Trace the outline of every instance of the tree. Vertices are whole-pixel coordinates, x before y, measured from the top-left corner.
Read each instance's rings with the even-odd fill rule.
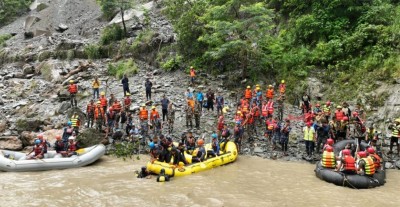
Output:
[[[132,8],[132,4],[133,5],[131,0],[98,0],[99,3],[101,7],[101,9],[104,15],[107,19],[110,19],[116,14],[117,10],[121,15],[122,22],[124,30],[124,34],[125,38],[127,35],[127,31],[124,16],[124,11],[130,8]]]
[[[10,22],[17,16],[28,11],[28,8],[32,1],[33,0],[17,0],[19,1],[13,0],[0,0],[0,27],[5,25]]]

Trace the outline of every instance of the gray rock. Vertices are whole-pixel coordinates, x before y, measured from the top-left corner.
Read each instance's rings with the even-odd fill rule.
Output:
[[[255,147],[254,149],[254,153],[262,153],[265,151],[259,147]]]
[[[247,82],[247,79],[245,79],[241,81],[241,84],[243,84]]]
[[[218,75],[217,78],[224,80],[228,77],[225,75]]]
[[[57,109],[57,113],[61,114],[65,114],[66,111],[71,107],[71,103],[68,101],[63,101],[60,106],[58,110]]]
[[[29,64],[25,64],[23,67],[23,73],[24,75],[33,74],[35,71],[33,66]]]
[[[385,169],[393,169],[394,167],[394,165],[390,162],[386,162],[385,165]]]
[[[6,125],[8,125],[6,120],[1,120],[0,123],[0,132],[4,132],[7,128],[8,126]]]

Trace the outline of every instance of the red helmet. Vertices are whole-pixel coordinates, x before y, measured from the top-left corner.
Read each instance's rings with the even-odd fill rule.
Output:
[[[350,119],[346,116],[344,116],[342,120],[344,121],[348,121]]]
[[[56,135],[56,140],[60,140],[61,138],[61,136],[60,135]]]
[[[354,112],[352,113],[353,117],[357,117],[358,116],[358,112]]]
[[[202,145],[204,144],[204,140],[203,139],[199,139],[197,142],[197,144],[201,146]]]
[[[369,154],[374,154],[375,152],[375,151],[373,147],[369,147],[367,150]]]
[[[319,107],[320,107],[320,104],[318,103],[314,106]]]
[[[43,139],[43,134],[39,134],[38,133],[37,138],[42,139]]]
[[[328,106],[330,106],[331,102],[329,101],[327,101],[326,104]]]
[[[311,127],[312,125],[312,123],[311,122],[307,122],[306,125],[307,127]]]
[[[359,153],[358,151],[358,156],[360,156],[360,158],[365,158],[367,156],[365,151],[360,151]]]
[[[342,152],[343,155],[350,155],[351,153],[349,149],[344,149]]]
[[[332,138],[328,138],[330,139],[327,139],[327,144],[332,145],[334,144],[334,140]]]
[[[328,152],[333,152],[333,147],[329,146],[327,146],[325,150]]]

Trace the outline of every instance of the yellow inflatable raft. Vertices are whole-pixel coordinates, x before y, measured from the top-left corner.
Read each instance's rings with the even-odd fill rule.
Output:
[[[147,163],[147,170],[153,173],[158,174],[160,173],[161,169],[165,169],[165,174],[172,176],[183,176],[193,174],[223,165],[233,162],[237,159],[238,154],[236,145],[234,142],[228,141],[225,147],[225,150],[221,150],[219,156],[209,158],[202,162],[195,163],[191,163],[192,156],[188,154],[185,154],[185,158],[190,164],[184,166],[180,166],[176,167],[171,164],[173,159],[171,159],[171,163],[168,163],[156,161]],[[206,150],[211,149],[211,144],[208,144],[205,146]],[[223,143],[220,147],[222,148]]]

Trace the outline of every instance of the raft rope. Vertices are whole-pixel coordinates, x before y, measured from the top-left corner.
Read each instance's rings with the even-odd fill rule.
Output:
[[[346,174],[345,174],[341,172],[338,172],[343,175],[344,178],[342,186],[345,186],[345,182],[347,182],[350,186],[351,187],[354,189],[358,189],[350,183],[347,178]]]

